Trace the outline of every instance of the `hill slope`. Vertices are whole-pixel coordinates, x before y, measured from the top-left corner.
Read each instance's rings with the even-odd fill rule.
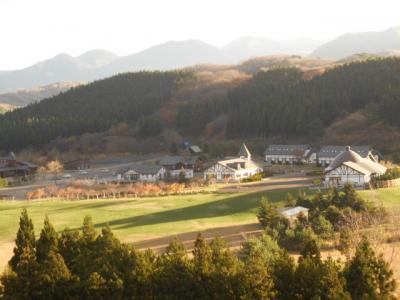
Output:
[[[231,138],[239,139],[264,138],[286,141],[319,141],[334,124],[352,114],[362,110],[368,111],[369,120],[391,130],[399,130],[400,94],[400,59],[389,58],[362,61],[329,68],[310,77],[309,71],[292,68],[275,68],[257,73],[253,76],[228,67],[210,68],[193,68],[189,71],[165,72],[144,72],[123,74],[82,86],[32,105],[6,114],[0,118],[0,149],[14,150],[32,146],[41,147],[59,137],[79,136],[88,133],[103,132],[123,122],[131,129],[123,131],[137,141],[142,141],[150,137],[159,137],[155,140],[160,146],[162,134],[168,145],[173,137],[164,135],[168,132],[198,139],[216,137],[220,140]],[[374,145],[374,140],[363,131],[347,126],[348,134],[364,132],[365,139],[357,138]],[[114,136],[118,130],[113,130]]]
[[[23,89],[8,93],[0,94],[0,104],[6,104],[19,107],[25,106],[31,103],[36,102],[41,100],[58,94],[71,88],[84,84],[79,82],[67,82],[57,83],[45,86],[40,86],[35,88],[29,89]]]
[[[396,27],[380,32],[353,33],[343,35],[329,42],[322,45],[312,52],[312,56],[327,59],[341,59],[359,53],[370,53],[375,54],[389,52],[400,49],[400,27]]]
[[[59,82],[68,81],[87,81],[93,79],[95,70],[109,63],[117,58],[117,56],[107,51],[101,50],[95,50],[83,54],[77,57],[73,57],[67,54],[60,54],[53,58],[43,61],[24,69],[12,71],[4,71],[0,73],[0,92],[6,92],[46,85]]]
[[[242,37],[231,42],[222,48],[222,53],[233,60],[238,61],[255,57],[272,55],[283,54],[288,54],[292,55],[297,54],[309,54],[322,43],[311,39],[299,39],[283,41],[279,41],[265,38],[247,37]]]

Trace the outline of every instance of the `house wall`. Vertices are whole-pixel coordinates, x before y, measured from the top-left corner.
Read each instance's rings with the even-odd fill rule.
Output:
[[[207,169],[204,173],[204,180],[205,180],[210,177],[215,178],[218,182],[229,181],[239,181],[243,179],[247,178],[257,173],[262,171],[262,170],[258,168],[250,169],[244,169],[234,170],[232,169],[217,163],[213,166]]]
[[[193,169],[177,169],[175,170],[170,170],[168,171],[170,176],[173,178],[178,178],[180,176],[181,172],[184,172],[185,176],[186,179],[190,179],[194,177],[194,173]]]
[[[133,171],[129,171],[126,173],[122,175],[118,175],[118,180],[122,180],[123,179],[127,181],[136,182],[155,182],[164,178],[165,178],[165,176],[166,170],[162,167],[157,174],[140,174]]]
[[[342,166],[340,167],[335,169],[325,174],[325,185],[328,186],[340,186],[349,183],[356,186],[362,186],[369,182],[371,178],[370,177],[369,175],[366,175],[347,167],[348,166]]]
[[[228,181],[233,180],[235,180],[235,174],[234,170],[231,169],[218,163],[217,163],[206,170],[205,171],[203,175],[204,175],[204,180],[207,180],[207,178],[211,177],[220,182],[228,180]]]
[[[265,155],[265,161],[268,162],[281,164],[290,163],[290,164],[297,163],[299,160],[299,157],[294,155]],[[303,163],[307,163],[309,162],[305,159],[303,157],[300,161]]]

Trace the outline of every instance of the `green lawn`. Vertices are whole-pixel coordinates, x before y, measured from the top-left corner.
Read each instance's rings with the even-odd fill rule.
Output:
[[[400,188],[383,188],[385,189],[359,191],[359,193],[364,199],[372,201],[377,204],[381,204],[386,207],[391,208],[400,208]]]
[[[25,201],[0,201],[0,241],[14,239],[18,226],[19,215],[23,207],[27,208],[30,216],[33,220],[37,234],[41,228],[44,217],[47,214],[57,230],[62,230],[66,227],[73,228],[79,228],[85,215],[91,215],[96,228],[109,224],[118,237],[127,241],[139,240],[148,237],[167,235],[200,230],[227,225],[256,222],[255,213],[261,196],[267,196],[270,200],[278,203],[284,199],[288,191],[297,196],[299,189],[292,189],[283,191],[278,190],[247,194],[230,194],[216,193],[148,198],[69,201],[54,200],[29,202]]]

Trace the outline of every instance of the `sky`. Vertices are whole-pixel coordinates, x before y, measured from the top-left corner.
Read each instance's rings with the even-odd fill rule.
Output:
[[[93,49],[105,49],[120,55],[131,54],[156,44],[172,40],[198,39],[216,46],[222,46],[234,39],[244,36],[254,36],[285,40],[305,37],[323,41],[327,41],[347,32],[380,31],[395,26],[400,26],[400,0],[337,0],[333,1],[323,0],[155,0],[0,0],[0,70],[6,70],[22,68],[61,53],[67,53],[75,56]]]

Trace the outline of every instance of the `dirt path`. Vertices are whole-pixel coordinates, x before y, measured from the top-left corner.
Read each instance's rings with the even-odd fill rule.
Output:
[[[205,239],[208,240],[218,236],[225,239],[229,247],[234,248],[239,246],[251,236],[260,236],[262,231],[260,225],[256,222],[251,224],[235,225],[191,232],[151,239],[147,239],[134,243],[135,246],[140,249],[145,249],[149,248],[158,253],[162,253],[168,245],[174,238],[178,238],[185,246],[187,250],[192,250],[194,242],[199,232],[201,232]]]
[[[6,266],[11,257],[12,257],[13,253],[14,244],[14,240],[1,240],[0,243],[0,272],[2,272]]]

